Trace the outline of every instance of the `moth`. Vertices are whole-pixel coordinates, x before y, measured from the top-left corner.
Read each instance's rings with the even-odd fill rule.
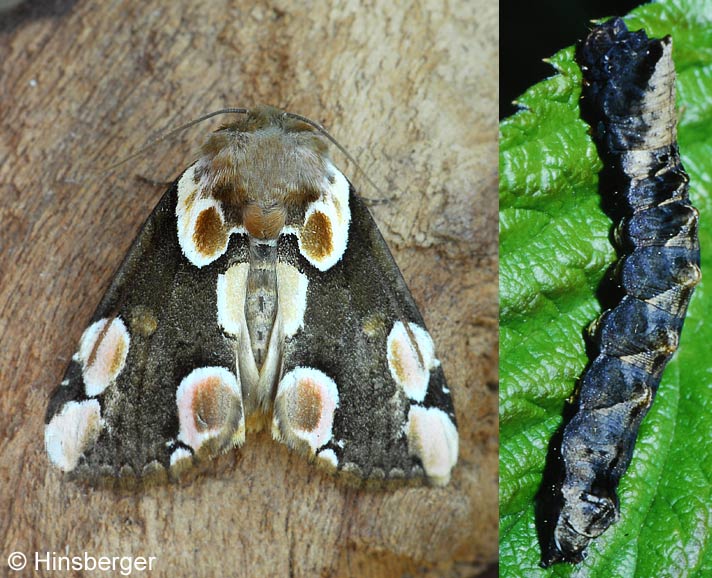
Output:
[[[267,428],[275,439],[330,471],[344,472],[357,480],[423,479],[434,485],[446,485],[458,456],[458,435],[452,401],[430,335],[398,269],[365,204],[328,156],[329,134],[308,118],[261,105],[208,136],[195,163],[188,167],[163,196],[136,239],[84,333],[62,381],[51,397],[46,417],[45,446],[52,465],[82,480],[171,478],[197,461],[242,445],[247,433]]]
[[[580,379],[574,413],[564,429],[559,458],[563,469],[553,516],[553,537],[543,546],[542,565],[546,567],[558,561],[580,562],[590,541],[600,535],[619,518],[619,504],[616,489],[631,460],[639,426],[651,406],[665,367],[677,347],[689,301],[701,275],[697,231],[698,213],[688,200],[688,177],[680,161],[676,137],[675,80],[671,38],[649,39],[644,31],[630,32],[618,17],[596,27],[578,47],[577,58],[583,72],[582,115],[589,123],[604,166],[599,182],[604,201],[612,205],[612,212],[619,217],[614,236],[620,257],[612,278],[620,293],[616,306],[604,312],[592,325],[588,334],[597,351]]]

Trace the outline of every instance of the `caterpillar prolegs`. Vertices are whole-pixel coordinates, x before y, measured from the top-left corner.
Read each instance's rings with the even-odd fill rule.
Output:
[[[617,520],[619,508],[616,489],[631,460],[639,426],[651,405],[666,365],[676,350],[688,304],[700,277],[700,259],[697,232],[698,213],[688,199],[688,179],[680,160],[676,138],[675,81],[671,38],[649,39],[644,31],[630,32],[621,19],[613,19],[593,29],[576,51],[583,75],[582,116],[591,126],[592,134],[604,165],[599,181],[604,203],[618,221],[614,235],[619,257],[611,278],[620,298],[592,324],[589,333],[595,352],[580,380],[572,417],[563,430],[560,454],[561,475],[549,524],[553,533],[542,540],[542,566],[548,566],[559,561],[580,562],[589,543]]]

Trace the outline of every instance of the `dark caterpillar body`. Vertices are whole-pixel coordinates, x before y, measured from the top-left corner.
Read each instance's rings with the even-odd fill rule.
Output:
[[[621,19],[613,19],[594,29],[578,48],[577,59],[583,71],[582,116],[590,124],[604,167],[599,179],[604,202],[618,221],[614,236],[620,257],[612,277],[620,300],[596,320],[589,331],[596,352],[581,379],[572,417],[564,428],[559,458],[562,471],[555,493],[552,525],[553,534],[543,539],[542,566],[561,561],[580,562],[589,543],[617,520],[619,507],[615,489],[630,463],[640,423],[651,406],[664,369],[677,347],[689,300],[700,278],[697,226],[698,213],[688,200],[688,179],[680,160],[676,141],[675,74],[671,56],[672,38],[649,39],[643,31],[629,32]]]

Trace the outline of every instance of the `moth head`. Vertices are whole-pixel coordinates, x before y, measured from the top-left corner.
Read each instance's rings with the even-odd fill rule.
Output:
[[[210,136],[201,149],[201,156],[196,166],[195,179],[200,182],[202,194],[214,198],[222,204],[233,219],[257,239],[275,239],[284,226],[301,222],[308,205],[318,199],[328,183],[333,179],[329,169],[330,162],[326,137],[318,129],[301,118],[271,107],[262,106],[249,111],[244,118],[223,126]]]
[[[199,159],[183,173],[177,184],[178,199],[176,213],[178,220],[178,236],[184,253],[194,265],[201,267],[212,262],[226,251],[230,235],[234,232],[247,233],[254,239],[273,243],[282,233],[296,233],[300,251],[317,269],[326,270],[339,261],[347,245],[350,216],[349,199],[350,183],[332,163],[328,155],[327,142],[333,142],[338,149],[344,150],[322,127],[304,117],[269,107],[259,107],[252,111],[232,109],[228,112],[240,112],[247,115],[238,121],[221,127],[204,143]]]

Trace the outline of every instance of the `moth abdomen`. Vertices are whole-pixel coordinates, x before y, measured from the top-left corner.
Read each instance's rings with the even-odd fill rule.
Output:
[[[266,358],[271,336],[277,315],[278,294],[276,265],[277,261],[277,242],[267,242],[259,241],[250,236],[249,241],[249,270],[246,282],[245,315],[253,354],[258,369],[261,369]]]

